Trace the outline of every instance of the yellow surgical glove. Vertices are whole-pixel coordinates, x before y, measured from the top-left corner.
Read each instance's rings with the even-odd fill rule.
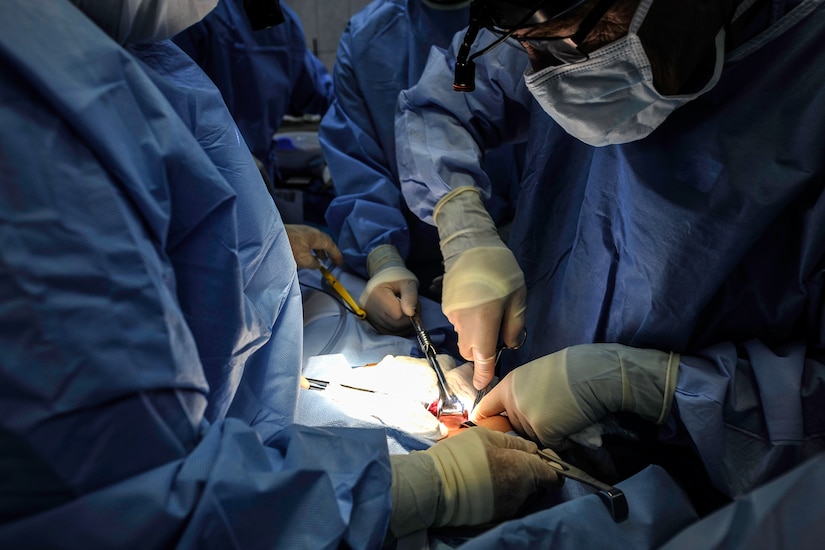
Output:
[[[526,290],[523,274],[513,254],[501,240],[494,224],[482,202],[480,192],[474,187],[460,187],[450,192],[437,203],[433,215],[440,239],[440,245],[445,264],[442,299],[442,309],[458,334],[459,351],[464,358],[474,362],[474,387],[479,390],[485,388],[494,376],[496,346],[500,335],[506,345],[514,347],[519,344],[524,326]]]
[[[390,523],[390,533],[397,537],[430,527],[479,525],[512,517],[532,498],[548,488],[561,486],[562,481],[553,470],[536,454],[537,448],[533,442],[480,427],[465,430],[453,437],[440,441],[425,451],[415,451],[407,455],[392,455],[392,511]]]
[[[397,249],[391,245],[380,245],[371,251],[367,260],[369,279],[359,301],[366,312],[368,318],[379,331],[389,334],[406,334],[412,331],[410,316],[415,314],[418,303],[418,279],[406,266]]]
[[[679,355],[655,350],[634,348],[617,344],[585,344],[571,347],[537,359],[515,369],[502,379],[479,404],[472,413],[473,421],[505,412],[514,429],[519,433],[546,446],[561,449],[565,446],[567,437],[597,423],[608,413],[624,411],[634,413],[652,422],[662,423],[667,419],[673,399],[678,373]]]

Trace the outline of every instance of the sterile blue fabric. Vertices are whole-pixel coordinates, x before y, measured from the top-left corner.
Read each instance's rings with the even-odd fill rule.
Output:
[[[202,67],[219,88],[228,107],[254,155],[262,162],[267,174],[273,182],[278,181],[276,147],[272,137],[278,131],[285,115],[324,114],[333,99],[332,77],[315,55],[307,48],[303,28],[297,15],[284,1],[280,2],[286,21],[279,25],[253,32],[244,10],[243,0],[221,0],[212,12],[199,22],[175,36],[173,40]]]
[[[541,548],[566,549],[597,548],[604,549],[657,548],[674,535],[697,520],[697,515],[688,497],[675,481],[659,466],[651,466],[615,486],[624,492],[630,512],[626,520],[618,523],[613,520],[604,501],[595,493],[564,502],[517,520],[506,522],[459,546],[463,549]]]
[[[819,504],[825,487],[825,454],[820,453],[773,481],[721,509],[679,533],[660,548],[664,550],[694,549],[698,547],[709,550],[714,549],[784,548],[814,549],[820,547],[825,536],[825,509]]]
[[[332,354],[344,355],[349,365],[353,366],[377,363],[387,355],[424,357],[418,342],[414,335],[406,336],[381,334],[369,323],[349,311],[340,298],[326,290],[319,270],[302,269],[298,272],[302,290],[303,314],[303,355],[302,364],[305,368],[313,357]],[[460,361],[454,329],[442,312],[440,305],[432,300],[422,297],[419,302],[417,310],[437,352],[452,355],[455,360]],[[364,289],[366,281],[342,267],[335,267],[330,270],[341,284],[353,295],[358,296]]]
[[[680,374],[670,421],[663,435],[670,442],[690,445],[699,455],[716,489],[731,497],[740,496],[825,448],[825,420],[820,412],[825,401],[825,329],[823,323],[825,280],[825,158],[821,152],[825,137],[825,69],[821,45],[825,39],[825,9],[821,0],[767,2],[749,24],[727,35],[729,50],[719,83],[705,95],[677,109],[648,138],[631,143],[594,148],[571,137],[534,104],[529,124],[528,161],[509,243],[524,271],[527,287],[527,340],[522,348],[502,357],[502,374],[533,359],[580,343],[610,342],[681,353]],[[404,196],[425,220],[431,212],[423,198],[445,192],[445,184],[415,175],[425,173],[426,160],[419,152],[405,181]],[[407,97],[411,114],[432,100],[419,85]],[[453,119],[454,129],[485,139],[473,127],[471,118]],[[484,101],[482,93],[464,94],[469,105]],[[420,127],[447,126],[447,122],[428,119]],[[772,25],[760,33],[758,22]],[[476,86],[486,86],[483,72]]]
[[[0,547],[112,548],[125,546],[203,548],[299,546],[368,548],[380,545],[389,517],[390,468],[383,431],[322,429],[292,426],[300,369],[301,304],[296,272],[285,231],[241,136],[208,78],[171,41],[133,48],[134,56],[116,44],[66,0],[8,0],[0,20],[1,172],[0,235],[4,244],[0,272],[0,343],[0,447],[5,469],[16,473],[0,480]]]
[[[685,427],[715,486],[729,496],[738,496],[782,472],[824,446],[825,423],[819,411],[825,399],[825,377],[823,323],[825,279],[825,204],[822,199],[825,167],[820,145],[825,139],[825,98],[818,90],[825,77],[821,53],[825,11],[820,0],[802,2],[767,30],[728,54],[723,74],[715,89],[675,111],[647,140],[595,149],[573,139],[545,117],[542,134],[534,123],[529,154],[532,164],[523,189],[510,243],[525,273],[528,289],[527,334],[542,334],[505,359],[512,366],[578,343],[617,342],[638,347],[678,351],[682,357],[675,402],[676,428]]]
[[[416,274],[425,289],[432,277],[443,274],[436,230],[430,225],[422,222],[412,215],[401,195],[395,156],[394,119],[399,92],[417,82],[425,67],[432,46],[437,51],[448,47],[456,33],[468,24],[468,7],[447,10],[428,7],[419,0],[379,0],[371,3],[351,19],[340,41],[333,73],[336,99],[322,121],[319,131],[322,146],[337,194],[327,210],[326,219],[349,266],[363,277],[367,277],[366,260],[370,250],[382,244],[391,244],[397,248],[411,271]],[[485,167],[490,177],[479,181],[488,199],[487,206],[496,223],[505,224],[511,218],[520,167],[519,153],[511,146],[489,153]]]
[[[267,194],[260,184],[260,176],[219,95],[205,74],[174,46],[167,43],[148,46],[133,46],[129,49],[148,67],[147,74],[206,152],[219,173],[232,187],[228,197],[220,198],[220,203],[235,203],[234,207],[222,206],[212,208],[228,211],[222,226],[213,221],[214,213],[195,226],[197,208],[189,189],[181,188],[179,201],[194,205],[185,213],[192,216],[192,227],[174,228],[173,235],[185,236],[185,241],[166,247],[175,271],[177,295],[195,339],[210,389],[206,420],[213,421],[229,414],[260,425],[263,438],[291,422],[301,355],[300,347],[281,345],[277,343],[300,340],[302,333],[302,300],[297,278],[289,268],[294,265],[285,230],[267,202]],[[218,251],[213,243],[215,231],[227,237],[236,233],[235,241]],[[173,226],[186,218],[174,211],[170,216]],[[241,289],[242,296],[218,290],[225,287]],[[202,201],[208,187],[196,192]],[[243,376],[226,376],[236,371]]]
[[[527,55],[517,42],[508,40],[476,60],[476,91],[460,94],[452,89],[456,53],[463,40],[464,32],[455,35],[448,52],[433,50],[419,84],[401,92],[395,121],[397,168],[405,202],[416,216],[430,225],[434,224],[432,215],[435,204],[452,189],[463,186],[475,186],[488,195],[491,189],[491,177],[481,164],[485,151],[510,143],[520,143],[527,139],[532,107],[536,103],[524,83],[523,74],[528,65]],[[479,35],[479,44],[491,44],[497,37],[482,29]]]

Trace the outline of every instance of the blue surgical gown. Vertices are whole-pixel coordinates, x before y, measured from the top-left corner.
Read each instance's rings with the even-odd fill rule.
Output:
[[[332,77],[323,65],[307,47],[303,28],[297,14],[282,1],[281,6],[285,16],[285,23],[257,31],[252,30],[244,10],[242,0],[220,0],[217,6],[204,19],[175,36],[173,40],[200,65],[219,88],[230,111],[254,155],[262,162],[269,178],[274,182],[278,181],[276,146],[272,138],[279,128],[285,115],[324,114],[333,98]]]
[[[321,143],[337,195],[327,210],[326,219],[350,268],[367,278],[366,259],[372,249],[383,244],[394,245],[425,288],[433,278],[443,274],[437,233],[431,225],[422,222],[411,213],[401,195],[396,166],[394,128],[394,119],[399,92],[417,82],[425,67],[431,47],[446,49],[456,33],[468,24],[468,8],[444,10],[430,8],[419,0],[374,1],[351,19],[340,41],[333,75],[336,95],[335,101],[323,119],[319,131]],[[485,166],[489,177],[479,184],[487,198],[486,205],[497,225],[506,225],[512,217],[524,148],[509,145],[488,153]]]
[[[716,88],[677,110],[645,140],[595,149],[571,137],[535,106],[529,122],[528,162],[509,243],[524,270],[527,286],[527,342],[521,350],[502,358],[506,369],[581,342],[610,342],[679,352],[683,356],[668,437],[696,449],[716,489],[736,497],[780,474],[825,447],[825,159],[825,7],[821,0],[777,1],[765,5],[767,30],[747,35],[731,35],[724,71]],[[442,131],[451,145],[472,130],[472,120],[441,116],[427,109],[443,91],[420,87],[408,95],[407,115],[410,137],[425,126],[431,137]],[[419,217],[432,215],[432,195],[444,194],[445,182],[426,178],[427,155],[411,147],[403,176],[405,198]],[[499,99],[469,93],[467,101],[494,113],[503,109]],[[437,160],[449,146],[431,141],[429,157]]]
[[[301,352],[301,304],[295,268],[284,228],[235,124],[208,78],[171,41],[133,48],[133,55],[109,39],[67,0],[7,0],[0,23],[0,175],[0,239],[3,243],[0,272],[0,452],[0,548],[109,548],[129,546],[217,548],[379,546],[388,522],[390,470],[383,431],[318,429],[293,425]]]
[[[613,549],[660,548],[668,550],[782,548],[813,550],[821,547],[825,531],[825,511],[819,502],[825,486],[825,453],[819,453],[777,478],[704,518],[697,517],[683,489],[660,467],[652,465],[615,486],[623,491],[628,503],[629,515],[625,521],[615,522],[610,516],[604,501],[594,494],[564,502],[521,518],[503,523],[461,545],[462,550],[496,550],[504,548],[551,548],[555,550],[578,550],[584,548]]]

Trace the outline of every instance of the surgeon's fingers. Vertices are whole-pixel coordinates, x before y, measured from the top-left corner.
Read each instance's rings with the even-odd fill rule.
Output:
[[[321,265],[318,259],[328,257],[339,266],[344,262],[342,254],[329,235],[312,226],[300,224],[285,224],[286,233],[298,268],[316,269]]]
[[[477,422],[496,415],[505,414],[512,428],[516,433],[535,441],[539,441],[536,431],[528,420],[519,409],[512,386],[513,377],[511,372],[491,389],[473,410],[470,416],[470,420]]]
[[[381,316],[389,325],[397,327],[402,326],[407,327],[410,323],[402,309],[401,303],[398,297],[398,290],[392,285],[378,286],[373,294],[376,300],[369,309],[378,312]]]
[[[377,285],[365,298],[362,294],[362,306],[366,312],[368,318],[376,329],[383,334],[406,335],[412,332],[412,326],[409,316],[405,315],[401,308],[400,296],[397,287],[394,283]]]
[[[488,357],[485,353],[474,347],[473,354],[474,370],[473,385],[476,390],[481,390],[487,387],[493,379],[495,375],[495,352]]]
[[[517,450],[533,454],[536,454],[538,450],[537,444],[532,441],[501,432],[492,430],[485,430],[485,444],[504,449]]]
[[[473,361],[474,365],[473,385],[478,390],[485,388],[492,380],[494,375],[496,347],[503,309],[503,303],[497,300],[477,307],[454,311],[450,313],[449,318],[458,334],[459,351],[465,359]]]
[[[401,310],[405,316],[413,316],[416,312],[419,300],[418,291],[418,285],[417,281],[411,280],[405,280],[397,282],[397,290],[399,298]]]
[[[505,312],[502,321],[501,334],[504,344],[510,348],[518,348],[523,342],[525,322],[526,302],[526,287],[522,286],[512,294],[509,298],[505,308]]]
[[[342,253],[330,236],[326,233],[316,229],[309,237],[310,243],[310,248],[316,251],[322,251],[332,260],[334,264],[339,266],[343,264],[344,261]]]
[[[473,362],[473,387],[478,390],[486,388],[492,381],[495,375],[496,361],[496,345],[501,324],[502,310],[495,304],[486,304],[472,310],[473,314],[465,324],[463,328],[468,337],[464,342],[470,348],[465,356]],[[463,335],[459,332],[459,350],[461,350],[462,339]]]
[[[497,415],[506,412],[507,391],[505,387],[508,381],[508,377],[505,377],[488,392],[473,410],[470,416],[470,420],[477,421]]]

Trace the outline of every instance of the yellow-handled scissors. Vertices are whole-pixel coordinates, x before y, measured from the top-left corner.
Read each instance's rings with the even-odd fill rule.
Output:
[[[331,272],[331,271],[322,265],[319,268],[323,278],[340,298],[347,304],[351,310],[359,319],[366,319],[366,313],[344,287]]]

